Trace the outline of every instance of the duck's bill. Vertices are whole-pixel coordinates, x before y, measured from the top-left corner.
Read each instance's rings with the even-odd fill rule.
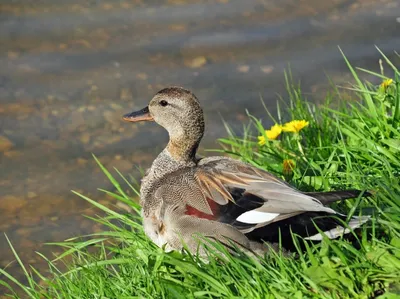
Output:
[[[142,109],[141,110],[132,112],[127,114],[123,116],[123,120],[131,122],[148,121],[154,121],[153,117],[150,114],[148,107],[146,107]]]

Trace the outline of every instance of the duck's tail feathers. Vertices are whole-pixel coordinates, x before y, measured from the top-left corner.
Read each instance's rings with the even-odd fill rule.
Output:
[[[365,197],[373,195],[371,193],[367,191],[362,191],[353,189],[351,190],[338,191],[320,192],[309,192],[303,193],[309,196],[313,197],[317,199],[324,205],[326,205],[333,202],[347,199],[351,198],[355,198],[361,195],[361,196]]]
[[[324,231],[323,234],[319,233],[305,238],[307,240],[317,241],[321,241],[323,239],[323,235],[327,236],[330,239],[334,239],[339,237],[350,232],[355,229],[358,228],[365,223],[370,219],[370,216],[360,216],[358,217],[354,217],[350,220],[348,224],[344,226],[339,225],[334,228],[327,231]]]

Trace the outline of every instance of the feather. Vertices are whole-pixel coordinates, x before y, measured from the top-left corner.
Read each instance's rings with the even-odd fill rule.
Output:
[[[271,221],[279,215],[278,213],[266,213],[255,210],[251,210],[240,215],[236,220],[241,222],[243,223],[254,224],[263,223]]]
[[[351,198],[355,198],[361,195],[364,197],[371,196],[371,193],[367,191],[363,192],[359,190],[343,190],[345,191],[341,191],[319,192],[312,192],[302,193],[304,194],[315,198],[322,202],[325,205],[333,202],[347,199]]]
[[[324,231],[323,234],[319,233],[309,237],[304,238],[307,240],[317,241],[321,241],[323,239],[323,235],[327,236],[330,239],[334,239],[339,237],[350,232],[350,231],[355,229],[359,227],[370,219],[370,217],[368,216],[363,216],[359,217],[353,217],[350,221],[346,227],[339,225],[327,231]]]

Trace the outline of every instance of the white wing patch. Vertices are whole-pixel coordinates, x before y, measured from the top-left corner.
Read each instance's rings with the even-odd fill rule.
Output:
[[[341,226],[338,226],[328,231],[325,231],[324,234],[330,239],[334,239],[351,232],[351,230],[353,230],[359,227],[370,219],[370,217],[368,216],[363,216],[359,217],[355,217],[351,219],[346,228]],[[324,237],[319,233],[312,236],[304,238],[304,239],[308,240],[317,241],[321,241]]]
[[[277,213],[266,213],[253,210],[244,213],[239,216],[236,220],[244,223],[251,224],[256,224],[265,222],[269,222],[281,214]]]

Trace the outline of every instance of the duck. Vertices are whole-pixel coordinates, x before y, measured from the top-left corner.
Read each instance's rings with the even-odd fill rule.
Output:
[[[204,114],[198,99],[192,92],[181,87],[171,86],[158,91],[145,108],[124,115],[123,120],[130,122],[138,122],[145,121],[154,122],[166,129],[169,135],[169,142],[156,158],[141,180],[140,201],[144,232],[155,244],[167,251],[187,249],[192,253],[205,254],[204,246],[200,246],[205,238],[217,241],[228,248],[241,247],[259,253],[263,253],[280,248],[288,251],[294,248],[292,233],[301,236],[304,240],[319,241],[326,237],[334,239],[350,232],[368,221],[368,216],[351,217],[346,223],[347,216],[339,213],[328,206],[330,203],[360,196],[369,196],[368,191],[350,190],[323,192],[301,192],[273,174],[239,160],[224,156],[198,157],[197,151],[205,129]]]

